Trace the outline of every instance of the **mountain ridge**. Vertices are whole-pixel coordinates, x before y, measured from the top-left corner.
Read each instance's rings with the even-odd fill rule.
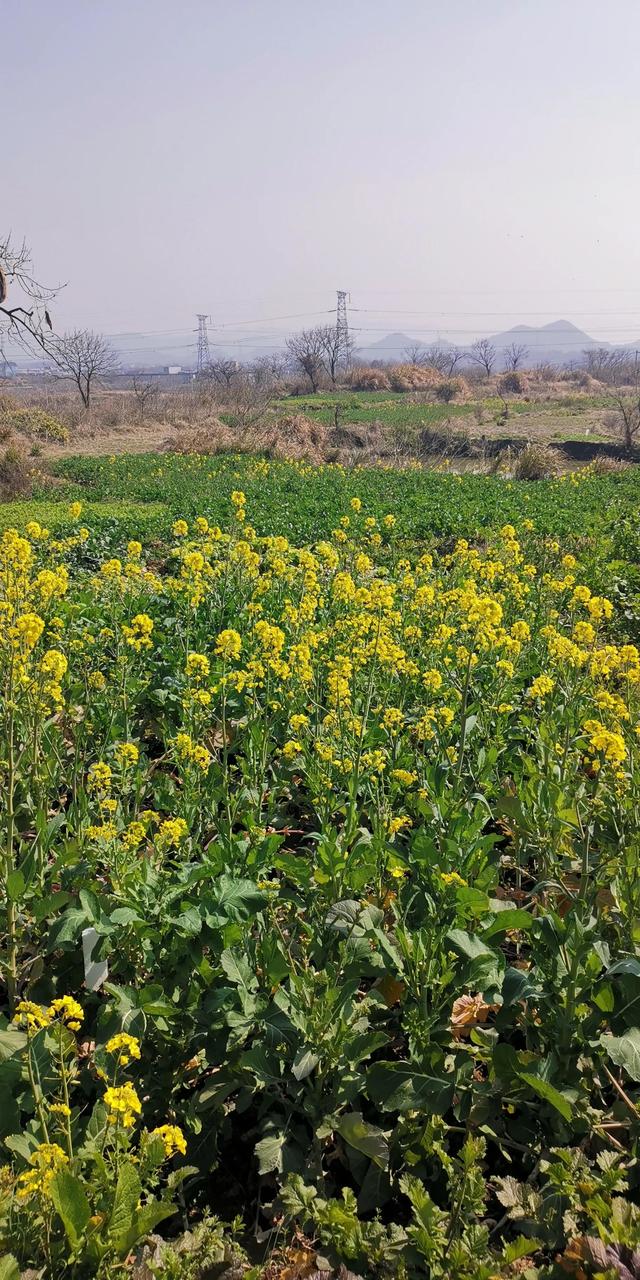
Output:
[[[595,339],[572,322],[564,319],[559,319],[540,326],[520,324],[488,336],[486,340],[496,348],[497,366],[504,367],[506,350],[514,343],[521,343],[528,348],[521,364],[526,365],[527,359],[558,364],[567,364],[581,356],[583,351],[601,348],[608,350],[628,350],[636,348],[640,343],[640,339],[620,344]],[[468,356],[473,344],[454,344],[449,341],[425,340],[408,335],[400,331],[394,331],[376,342],[358,348],[356,354],[361,359],[401,360],[405,351],[413,347],[426,350],[435,345],[451,351],[456,349]]]

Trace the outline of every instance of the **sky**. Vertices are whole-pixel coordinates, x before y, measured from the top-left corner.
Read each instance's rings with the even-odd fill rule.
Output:
[[[429,339],[442,335],[463,343],[518,323],[541,324],[563,316],[599,338],[625,342],[640,337],[640,143],[637,66],[640,11],[635,0],[417,0],[78,0],[0,0],[5,113],[0,184],[0,229],[29,242],[39,280],[65,284],[52,308],[56,329],[85,327],[116,336],[121,350],[135,349],[137,332],[156,333],[158,347],[183,348],[188,363],[197,311],[211,315],[210,339],[265,353],[281,346],[291,330],[331,320],[336,288],[350,291],[349,319],[363,345],[397,329]]]

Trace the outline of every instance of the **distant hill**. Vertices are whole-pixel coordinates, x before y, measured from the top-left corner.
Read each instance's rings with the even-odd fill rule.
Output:
[[[561,319],[538,327],[522,324],[490,336],[489,340],[496,349],[498,366],[504,366],[505,351],[514,343],[525,346],[528,351],[521,364],[547,362],[564,366],[573,361],[580,362],[583,351],[602,347],[613,350],[617,344],[597,341],[570,321]],[[427,349],[435,344],[433,340],[427,341],[396,331],[365,347],[358,348],[357,354],[360,359],[371,360],[401,361],[410,347]],[[442,340],[436,345],[452,350],[455,344]],[[638,342],[631,342],[624,347],[634,348],[638,346]],[[458,348],[467,355],[469,344]]]

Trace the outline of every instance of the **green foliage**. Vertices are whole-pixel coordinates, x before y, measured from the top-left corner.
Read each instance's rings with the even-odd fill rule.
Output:
[[[480,478],[287,466],[237,458],[78,461],[64,470],[109,509],[27,506],[28,540],[11,531],[0,540],[0,748],[4,1017],[0,1027],[1,1247],[7,1280],[26,1268],[74,1280],[125,1275],[140,1248],[153,1275],[198,1277],[197,1262],[275,1280],[298,1242],[307,1262],[372,1278],[487,1280],[519,1274],[552,1280],[599,1243],[616,1257],[637,1244],[640,1080],[639,672],[631,554],[638,538],[635,475],[587,476],[528,488]],[[94,990],[86,978],[82,936],[91,930],[91,966],[107,966]],[[131,541],[137,516],[156,500],[142,544]],[[150,1238],[164,1219],[165,1245]],[[224,1228],[239,1213],[247,1226]]]

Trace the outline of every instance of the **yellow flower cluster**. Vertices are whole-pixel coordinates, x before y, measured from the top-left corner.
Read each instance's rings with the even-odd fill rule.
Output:
[[[19,1175],[16,1186],[16,1195],[21,1200],[26,1200],[36,1195],[45,1196],[49,1195],[50,1185],[55,1173],[69,1162],[69,1158],[58,1144],[45,1142],[40,1144],[29,1158],[30,1168]]]
[[[176,1154],[180,1154],[184,1155],[186,1152],[186,1142],[182,1131],[177,1125],[165,1124],[154,1128],[150,1133],[151,1138],[158,1138],[163,1142],[165,1158],[169,1158]]]
[[[18,1025],[25,1026],[30,1033],[49,1026],[56,1017],[65,1026],[74,1031],[79,1030],[84,1018],[83,1010],[79,1003],[71,996],[62,996],[54,999],[49,1006],[43,1006],[28,1000],[22,1000],[17,1004],[13,1021]]]
[[[105,1091],[103,1099],[107,1112],[107,1119],[110,1124],[118,1124],[127,1129],[132,1128],[137,1116],[141,1115],[142,1105],[140,1099],[133,1085],[129,1081],[120,1086],[109,1086]]]
[[[105,1047],[107,1052],[118,1055],[118,1061],[122,1066],[126,1066],[134,1059],[139,1060],[141,1056],[140,1043],[136,1037],[124,1032],[113,1035],[107,1042]]]

